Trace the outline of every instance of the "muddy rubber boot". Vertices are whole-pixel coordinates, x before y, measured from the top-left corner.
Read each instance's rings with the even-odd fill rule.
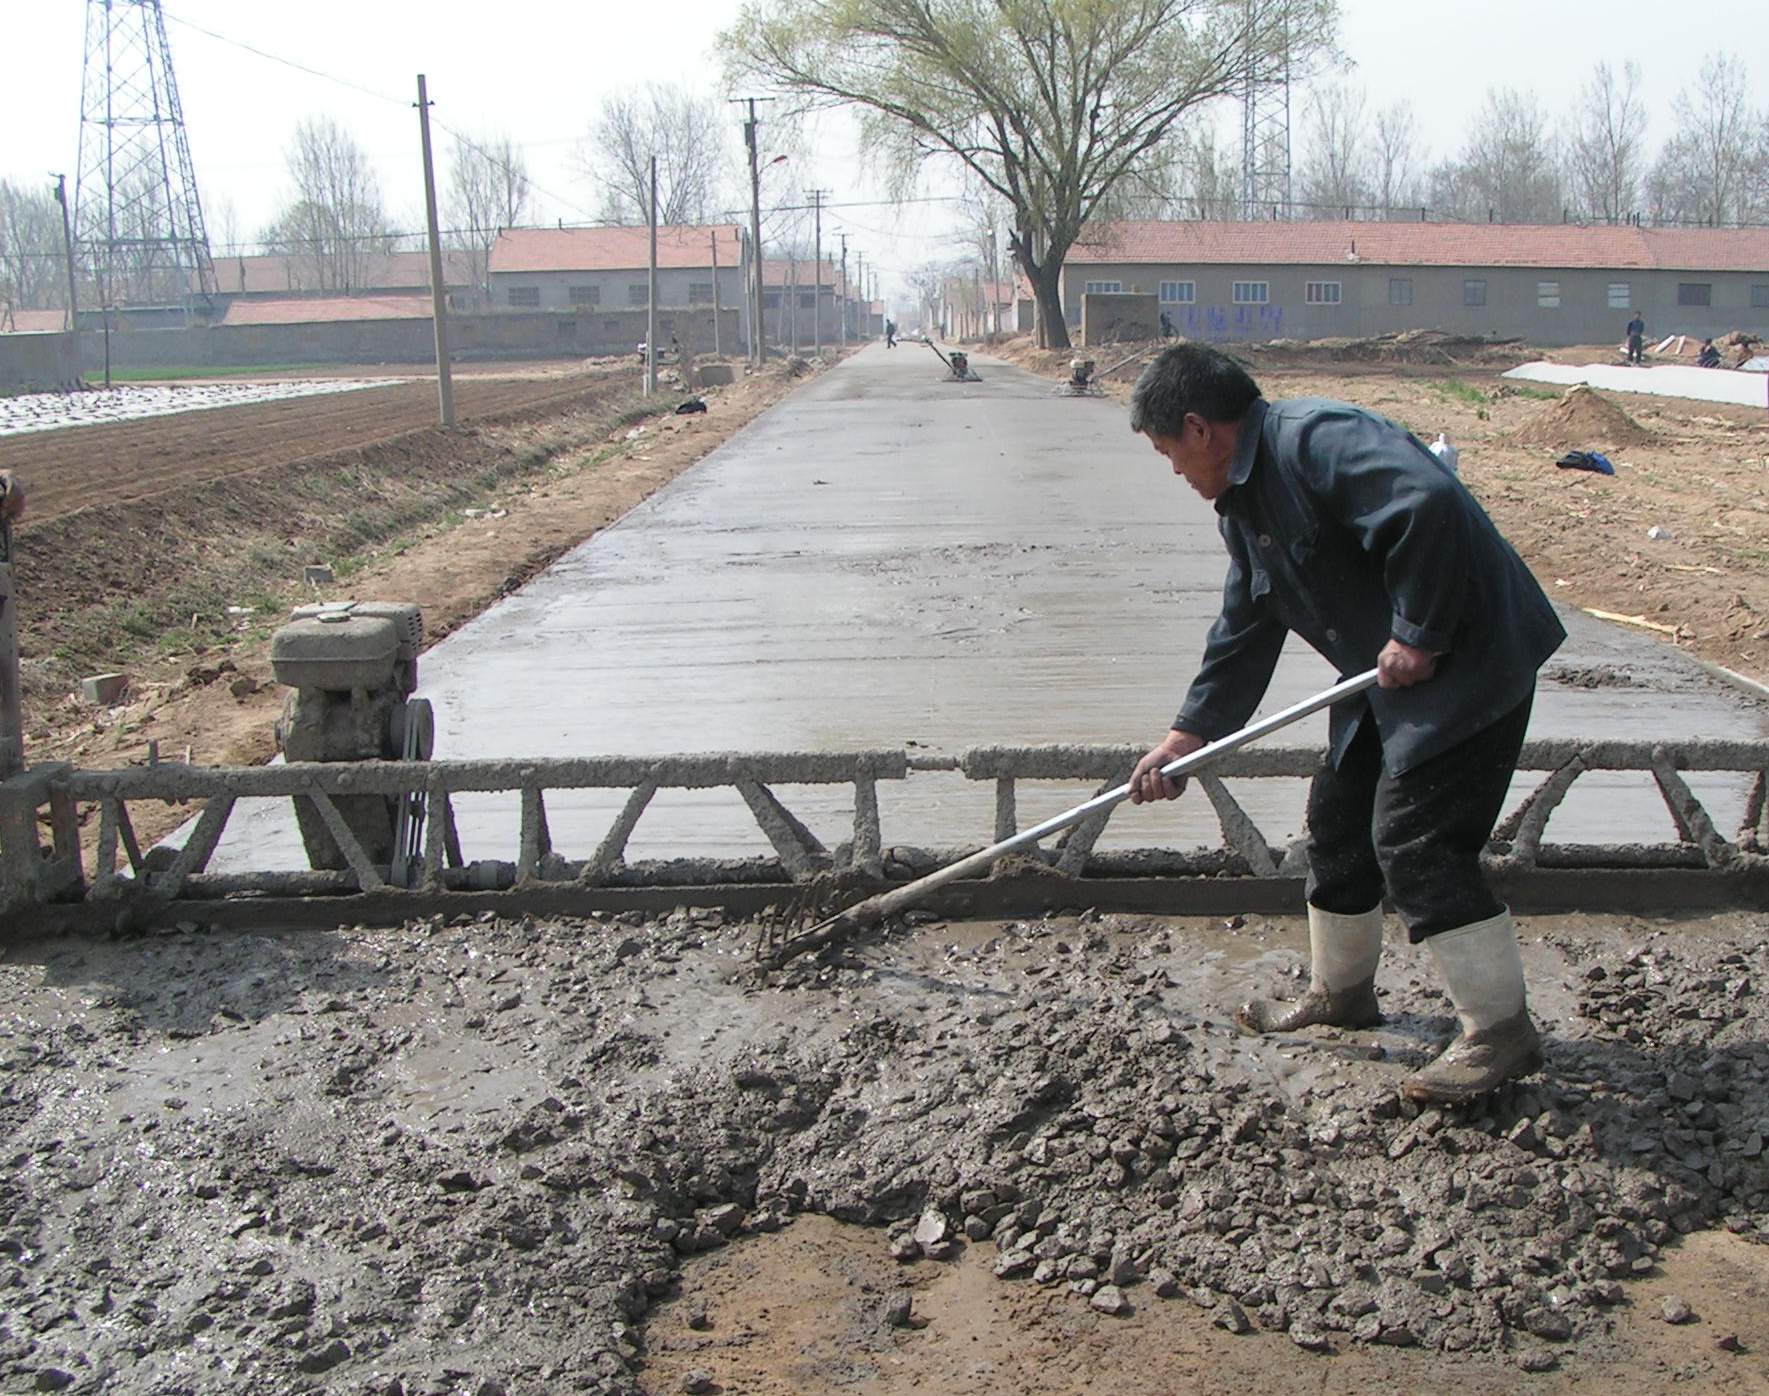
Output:
[[[1383,914],[1380,904],[1366,913],[1351,915],[1328,912],[1310,905],[1308,909],[1311,955],[1311,985],[1307,993],[1295,1002],[1255,999],[1236,1011],[1236,1024],[1247,1033],[1286,1032],[1317,1024],[1359,1029],[1380,1023],[1381,1017],[1372,982],[1381,951]]]
[[[1439,1104],[1458,1104],[1489,1093],[1509,1081],[1539,1071],[1544,1063],[1539,1037],[1527,1011],[1521,957],[1509,910],[1491,918],[1427,938],[1427,943],[1440,966],[1462,1027],[1461,1034],[1436,1060],[1403,1083],[1402,1094],[1412,1101]]]

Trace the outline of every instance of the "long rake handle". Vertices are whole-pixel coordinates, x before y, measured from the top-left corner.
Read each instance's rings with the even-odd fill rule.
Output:
[[[983,870],[1007,854],[1075,824],[1130,797],[1131,787],[1128,781],[1077,806],[907,884],[860,903],[833,920],[870,925],[910,907],[943,886]],[[1377,684],[1377,670],[1371,669],[1247,726],[1161,768],[1164,777],[1183,777],[1249,744],[1336,703],[1366,691]]]

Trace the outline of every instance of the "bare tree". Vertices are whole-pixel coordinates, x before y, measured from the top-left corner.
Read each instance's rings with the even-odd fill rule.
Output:
[[[1387,217],[1393,217],[1399,209],[1423,204],[1422,158],[1418,145],[1416,115],[1408,102],[1400,101],[1385,108],[1375,117],[1371,146],[1370,175],[1372,196]]]
[[[1558,221],[1562,215],[1562,178],[1552,149],[1545,115],[1535,94],[1507,88],[1489,88],[1482,108],[1460,154],[1433,172],[1433,202],[1458,217],[1479,220],[1494,218],[1501,222]]]
[[[1012,250],[1038,297],[1041,331],[1052,348],[1068,345],[1059,289],[1063,260],[1116,187],[1174,135],[1181,119],[1212,99],[1237,92],[1249,74],[1283,51],[1300,74],[1328,44],[1338,14],[1335,0],[992,0],[750,0],[721,42],[733,81],[769,83],[814,105],[857,105],[868,142],[906,169],[940,157],[967,167],[1014,207]]]
[[[282,253],[311,269],[314,288],[349,292],[365,285],[370,264],[391,249],[391,233],[378,181],[362,148],[328,116],[301,121],[286,157],[294,195],[262,236],[268,251]],[[307,276],[297,276],[296,284],[308,284]]]
[[[1240,214],[1240,172],[1234,154],[1218,145],[1215,130],[1207,123],[1199,123],[1196,129],[1182,133],[1177,141],[1174,214],[1179,217],[1205,220],[1238,218]]]
[[[1583,213],[1610,222],[1619,222],[1638,206],[1645,165],[1646,111],[1640,90],[1641,74],[1634,62],[1625,63],[1619,77],[1606,61],[1598,63],[1580,97],[1569,154],[1569,174],[1573,195]]]
[[[1344,81],[1325,84],[1312,91],[1304,110],[1304,153],[1297,174],[1297,191],[1307,217],[1327,219],[1350,215],[1351,209],[1369,202],[1371,195],[1371,149],[1365,111],[1368,98],[1362,89]]]
[[[43,309],[64,307],[66,300],[66,276],[61,211],[46,182],[41,191],[0,179],[0,309]]]
[[[519,225],[528,211],[532,190],[526,160],[508,135],[469,138],[456,136],[445,195],[445,214],[451,244],[467,251],[474,285],[482,291],[488,286],[489,252],[501,229]]]
[[[1681,90],[1673,104],[1678,133],[1666,142],[1648,180],[1653,218],[1666,221],[1742,222],[1769,211],[1769,140],[1763,133],[1769,113],[1751,110],[1747,69],[1738,58],[1718,52],[1704,61],[1696,88]]]
[[[672,225],[702,223],[714,202],[728,162],[729,123],[719,101],[674,84],[648,84],[608,98],[578,152],[579,165],[604,188],[604,216],[618,223],[644,223],[649,217],[650,184],[649,161],[657,159],[659,223]]]

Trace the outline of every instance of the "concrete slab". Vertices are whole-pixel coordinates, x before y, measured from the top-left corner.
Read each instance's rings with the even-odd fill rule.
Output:
[[[1217,608],[1225,560],[1212,513],[1127,426],[1123,406],[1101,399],[1054,397],[1047,382],[979,357],[982,383],[952,383],[930,353],[874,347],[811,382],[637,509],[423,656],[420,691],[436,705],[439,757],[863,748],[907,744],[936,753],[987,743],[1154,742],[1175,713]],[[1571,613],[1571,640],[1549,670],[1536,705],[1534,734],[1628,738],[1769,737],[1769,706],[1749,701],[1653,639]],[[767,848],[735,793],[665,794],[640,823],[628,856],[735,855]],[[993,787],[944,775],[881,786],[885,842],[985,842],[992,827]],[[1585,777],[1550,836],[1591,841],[1675,837],[1648,779]],[[1191,797],[1174,806],[1120,809],[1102,846],[1219,841],[1208,802]],[[274,807],[240,811],[216,868],[302,866],[291,817]],[[621,796],[548,796],[555,846],[583,857],[607,829]],[[515,796],[463,801],[460,820],[468,857],[515,858]],[[1239,794],[1274,839],[1300,830],[1302,783],[1251,780]],[[1317,655],[1293,640],[1262,708],[1271,712],[1329,684],[1335,676]],[[829,791],[792,805],[831,846],[845,837],[849,812]],[[1021,792],[1021,821],[1031,823],[1093,792],[1057,787]],[[1324,716],[1278,739],[1297,746],[1324,741]]]
[[[1526,363],[1501,375],[1506,378],[1565,385],[1586,384],[1608,391],[1637,393],[1748,406],[1769,406],[1769,374],[1729,369],[1702,369],[1685,365],[1655,365],[1648,367],[1630,367],[1623,365],[1568,365],[1544,362]]]

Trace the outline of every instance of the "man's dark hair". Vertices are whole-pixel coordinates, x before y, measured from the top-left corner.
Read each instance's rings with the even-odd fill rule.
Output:
[[[1212,422],[1239,421],[1260,396],[1258,385],[1239,363],[1217,349],[1188,342],[1165,349],[1142,373],[1133,390],[1130,406],[1131,430],[1153,436],[1178,437],[1186,414],[1195,413]]]

